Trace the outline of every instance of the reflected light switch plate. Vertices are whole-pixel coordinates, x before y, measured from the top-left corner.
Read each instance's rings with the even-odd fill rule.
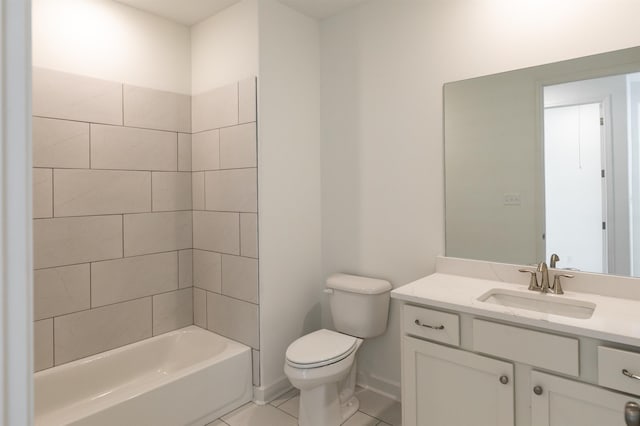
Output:
[[[519,193],[504,193],[503,196],[503,205],[508,206],[517,206],[521,205],[521,198]]]

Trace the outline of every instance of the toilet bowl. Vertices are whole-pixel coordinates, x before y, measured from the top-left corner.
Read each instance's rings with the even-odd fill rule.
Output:
[[[359,402],[355,395],[356,373],[356,354],[364,338],[376,337],[386,330],[391,284],[387,281],[344,274],[335,274],[328,278],[326,292],[330,294],[330,303],[332,315],[337,331],[322,329],[298,338],[287,349],[284,370],[292,385],[300,390],[300,401],[298,421],[300,426],[339,426],[358,410]]]
[[[300,390],[299,424],[303,426],[317,426],[340,425],[358,410],[359,403],[355,395],[355,355],[362,342],[362,339],[323,329],[302,337],[293,343],[287,351],[285,367],[285,373],[293,386]]]

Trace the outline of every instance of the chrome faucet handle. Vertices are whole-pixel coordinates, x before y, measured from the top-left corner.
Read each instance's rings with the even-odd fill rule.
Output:
[[[555,253],[553,253],[550,258],[550,265],[549,263],[550,268],[556,268],[556,265],[559,260],[560,262],[560,260],[559,256]]]
[[[540,290],[543,294],[548,292],[550,287],[548,269],[547,264],[543,261],[538,264],[537,268],[537,272],[541,272]]]
[[[564,294],[564,292],[561,285],[561,281],[560,279],[561,277],[568,278],[574,278],[574,275],[568,274],[557,274],[554,276],[554,280],[552,285],[550,288],[551,292],[559,295]]]
[[[519,272],[524,273],[529,273],[531,274],[530,279],[528,290],[536,291],[540,291],[540,286],[538,283],[536,270],[520,269],[519,268]]]

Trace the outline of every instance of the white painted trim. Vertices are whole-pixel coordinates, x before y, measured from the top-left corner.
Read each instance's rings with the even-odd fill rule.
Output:
[[[358,370],[357,375],[357,385],[364,388],[369,389],[374,392],[380,394],[396,401],[401,401],[401,384],[398,382],[385,379],[370,372]]]
[[[260,405],[264,405],[268,403],[284,393],[285,392],[293,388],[291,384],[286,376],[282,376],[281,378],[277,380],[274,384],[267,386],[254,387],[253,400],[256,404]]]
[[[0,153],[0,373],[1,386],[0,393],[0,422],[6,426],[21,426],[33,424],[33,408],[32,372],[33,368],[32,331],[32,214],[31,161],[31,0],[2,0],[0,12],[0,136],[2,146]]]

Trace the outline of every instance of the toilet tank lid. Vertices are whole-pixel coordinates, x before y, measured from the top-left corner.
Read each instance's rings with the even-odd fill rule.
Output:
[[[389,281],[379,279],[341,273],[336,273],[328,277],[326,284],[327,287],[332,289],[361,294],[379,294],[387,292],[391,290],[392,286]]]

